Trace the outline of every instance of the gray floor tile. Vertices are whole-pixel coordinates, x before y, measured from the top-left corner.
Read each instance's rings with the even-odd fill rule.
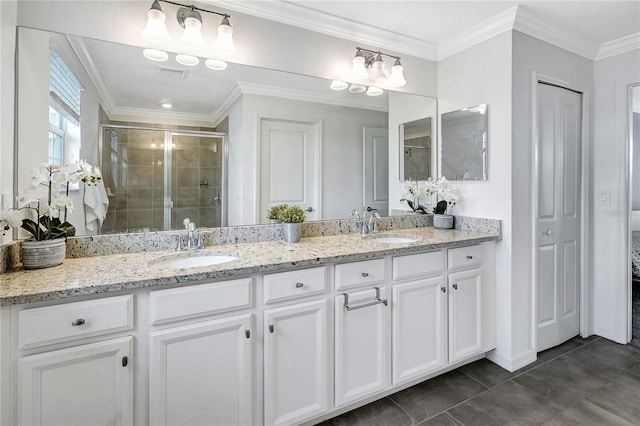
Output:
[[[573,350],[582,346],[584,344],[572,339],[557,346],[538,353],[537,356],[537,360],[542,362],[546,362],[557,357]]]
[[[449,414],[464,425],[481,425],[534,424],[540,424],[549,420],[560,413],[562,409],[550,401],[530,391],[514,381],[508,381],[450,410]]]
[[[581,348],[563,356],[562,358],[579,364],[585,367],[593,374],[610,382],[614,380],[622,374],[623,374],[628,370],[613,361],[597,356],[590,352],[585,351]]]
[[[321,423],[324,426],[398,426],[411,425],[415,424],[410,417],[388,398],[384,398],[362,407]]]
[[[617,425],[632,426],[633,424],[598,406],[586,400],[581,400],[573,406],[567,409],[560,414],[544,424],[543,426],[557,426],[590,425]]]
[[[425,421],[419,424],[421,426],[460,426],[462,425],[452,417],[446,413],[444,413]]]
[[[568,408],[589,394],[606,386],[611,380],[594,373],[588,367],[568,357],[560,357],[550,361],[545,364],[515,378],[513,380],[538,395],[555,403],[563,408]]]
[[[489,387],[493,387],[542,364],[540,361],[536,361],[512,373],[485,358],[459,368],[459,370]]]
[[[394,401],[415,420],[419,422],[423,421],[440,413],[447,410],[457,404],[486,390],[488,388],[466,375],[456,370],[426,381],[407,389],[392,395],[389,397]]]
[[[586,399],[604,409],[634,424],[640,424],[640,377],[633,374],[626,374],[621,376],[615,381],[604,388],[590,395]]]
[[[609,364],[619,366],[626,369],[632,369],[640,364],[640,349],[634,347],[629,345],[622,345],[602,338],[581,347],[578,351],[590,354],[606,360]]]

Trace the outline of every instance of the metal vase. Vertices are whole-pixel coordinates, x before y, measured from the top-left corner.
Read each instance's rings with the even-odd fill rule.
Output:
[[[39,241],[22,241],[22,261],[25,269],[39,269],[46,268],[62,264],[66,253],[66,239],[62,238]]]
[[[296,243],[300,241],[301,236],[302,224],[300,223],[284,223],[282,228],[283,232],[283,238],[285,242],[290,243]]]
[[[452,229],[454,225],[454,218],[452,215],[440,214],[434,214],[433,220],[433,224],[434,228],[441,229]]]

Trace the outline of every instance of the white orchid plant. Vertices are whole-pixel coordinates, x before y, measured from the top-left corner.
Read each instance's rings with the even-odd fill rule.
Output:
[[[31,184],[27,190],[17,196],[17,208],[0,212],[0,224],[3,234],[12,227],[20,227],[31,233],[36,241],[64,238],[75,235],[75,227],[67,221],[67,214],[73,210],[73,201],[69,196],[69,186],[81,181],[88,185],[95,185],[102,179],[100,170],[85,161],[81,161],[61,167],[57,165],[44,164],[32,170],[31,175]],[[35,214],[25,217],[25,211],[30,211]]]
[[[453,185],[452,185],[444,176],[427,184],[426,190],[429,195],[436,195],[439,200],[433,210],[433,214],[448,214],[460,199],[460,191]]]
[[[429,196],[428,189],[428,184],[421,186],[418,181],[413,181],[409,180],[405,182],[403,190],[402,197],[400,200],[402,203],[406,203],[414,212],[419,213],[426,214],[427,212],[425,208],[420,205],[420,198],[423,197]]]

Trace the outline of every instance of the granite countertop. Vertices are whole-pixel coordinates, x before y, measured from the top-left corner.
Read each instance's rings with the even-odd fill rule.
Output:
[[[289,270],[300,267],[309,267],[334,262],[348,262],[435,249],[460,246],[500,239],[500,235],[457,230],[440,230],[429,227],[389,231],[378,234],[403,234],[420,236],[420,241],[390,244],[377,242],[369,236],[350,234],[304,238],[297,244],[287,244],[282,241],[271,241],[211,246],[201,250],[187,252],[161,251],[66,259],[62,265],[51,268],[38,270],[27,270],[19,269],[0,275],[0,305],[8,305],[55,300],[79,296],[167,285],[251,274]],[[174,269],[162,269],[153,263],[166,256],[197,256],[206,251],[237,255],[238,259],[225,263],[209,266]]]

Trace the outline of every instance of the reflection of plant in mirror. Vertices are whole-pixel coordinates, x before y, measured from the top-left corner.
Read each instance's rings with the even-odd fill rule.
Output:
[[[427,185],[426,190],[429,195],[435,195],[440,199],[433,210],[434,214],[447,214],[456,204],[460,199],[460,194],[458,189],[453,185],[443,176],[435,181],[429,182]]]
[[[305,219],[305,213],[303,209],[297,206],[288,206],[281,212],[278,218],[282,223],[302,223]]]
[[[271,220],[280,220],[279,217],[281,213],[289,207],[287,203],[284,204],[274,205],[267,210],[267,218]]]
[[[404,183],[404,191],[402,194],[401,203],[405,203],[411,208],[413,212],[423,214],[427,213],[426,209],[420,205],[420,197],[425,197],[430,195],[427,191],[427,184],[421,187],[418,181],[413,181],[409,180]]]

